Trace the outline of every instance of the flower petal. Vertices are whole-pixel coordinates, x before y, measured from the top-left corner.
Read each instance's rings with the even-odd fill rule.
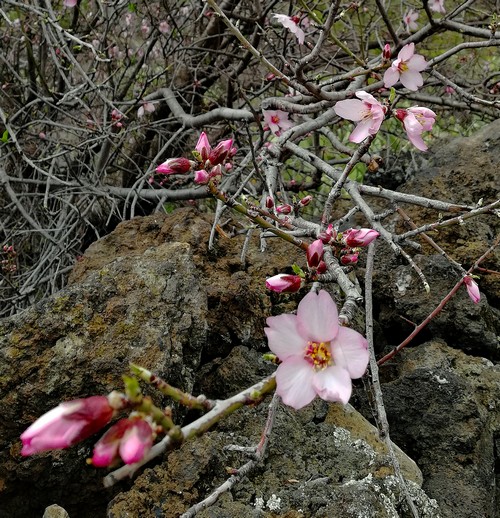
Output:
[[[361,377],[365,373],[369,359],[368,345],[366,339],[358,332],[346,327],[340,327],[337,337],[331,342],[331,348],[334,364],[345,369],[353,379]]]
[[[390,67],[392,68],[387,69],[384,75],[384,85],[387,89],[391,87],[398,82],[400,76],[399,72],[396,68]]]
[[[276,392],[282,399],[284,403],[296,409],[300,409],[310,403],[316,397],[316,392],[313,386],[313,379],[315,372],[312,366],[302,357],[291,357],[279,365],[276,374],[276,383],[277,385]]]
[[[362,101],[355,99],[350,99],[348,100],[338,101],[334,106],[334,110],[337,115],[345,119],[353,121],[357,121],[362,120],[365,109],[364,104]]]
[[[269,327],[264,329],[267,336],[270,350],[277,355],[282,362],[291,356],[298,355],[302,356],[307,344],[303,337],[301,337],[297,328],[297,315],[283,314],[278,316],[268,317],[266,322]]]
[[[402,48],[398,54],[398,59],[405,62],[411,59],[414,54],[415,46],[414,42],[406,45]]]
[[[338,318],[338,311],[335,303],[329,294],[325,290],[321,290],[318,294],[311,292],[303,298],[298,307],[297,312],[297,328],[299,333],[306,341],[325,342],[330,341],[336,336],[339,329]]]
[[[349,137],[349,141],[356,143],[360,143],[371,134],[373,134],[372,131],[373,119],[366,119],[358,123],[358,124]]]
[[[346,404],[351,396],[352,388],[351,378],[347,370],[339,366],[335,365],[336,366],[329,367],[321,371],[315,372],[313,382],[313,386],[318,396],[327,401],[338,401]]]
[[[427,68],[428,64],[423,55],[415,54],[407,63],[407,65],[410,70],[421,72]]]
[[[403,85],[409,90],[413,91],[417,91],[419,87],[423,86],[423,80],[422,76],[419,72],[411,70],[407,70],[400,75],[400,80]]]

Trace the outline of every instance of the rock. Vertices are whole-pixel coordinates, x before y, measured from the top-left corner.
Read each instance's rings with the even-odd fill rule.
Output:
[[[56,504],[52,504],[54,505],[49,506],[46,508],[42,518],[70,518],[68,513],[63,508]]]
[[[392,439],[417,462],[424,476],[423,489],[438,501],[443,518],[472,517],[493,518],[498,515],[498,490],[495,486],[498,469],[498,439],[500,431],[500,367],[483,358],[471,357],[439,341],[432,341],[414,348],[404,349],[390,371],[385,373],[387,377],[383,386],[384,401],[390,423]]]

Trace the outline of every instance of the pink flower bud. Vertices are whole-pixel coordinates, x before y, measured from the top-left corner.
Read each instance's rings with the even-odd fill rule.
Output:
[[[469,296],[472,301],[476,304],[480,302],[480,293],[478,285],[471,276],[468,275],[463,278],[463,281],[466,286],[467,291]]]
[[[340,259],[341,264],[346,266],[349,265],[353,265],[357,263],[358,262],[359,254],[357,253],[347,253],[349,254],[342,255]]]
[[[230,172],[232,170],[233,166],[232,164],[228,162],[229,163],[224,164],[224,169],[225,167],[226,172]]]
[[[379,236],[379,232],[372,229],[349,229],[343,232],[343,240],[346,245],[351,248],[363,246],[367,246]]]
[[[222,170],[222,166],[219,164],[212,168],[209,175],[210,179],[213,179],[217,181],[221,179],[223,171]]]
[[[207,136],[205,132],[202,132],[198,140],[197,144],[195,148],[196,152],[199,153],[202,162],[205,162],[209,157],[211,151],[211,147]]]
[[[318,239],[311,243],[308,247],[306,254],[307,262],[310,268],[314,268],[318,267],[323,256],[324,250],[322,239]]]
[[[391,58],[391,53],[392,55],[390,44],[388,43],[387,42],[384,46],[382,54],[384,60],[390,60]]]
[[[212,165],[217,165],[222,163],[228,157],[231,152],[232,148],[233,139],[229,139],[219,143],[209,154],[208,160],[210,161]]]
[[[308,195],[306,196],[300,200],[299,204],[303,207],[307,206],[312,200],[314,198],[310,195]]]
[[[321,260],[316,270],[317,274],[322,274],[326,272],[327,270],[327,266],[325,262]]]
[[[159,165],[156,169],[157,174],[158,173],[167,175],[172,174],[184,174],[190,171],[194,163],[186,158],[181,157],[179,158],[172,158]]]
[[[195,172],[194,180],[196,184],[204,185],[208,183],[210,179],[210,177],[209,173],[205,170],[199,170]]]
[[[20,455],[27,456],[39,452],[54,449],[61,449],[69,447],[89,437],[108,424],[112,417],[114,412],[106,396],[93,396],[62,403],[42,416],[29,427],[21,436],[23,447]]]
[[[126,464],[132,464],[142,460],[151,448],[153,441],[153,430],[150,424],[146,421],[138,417],[119,420],[109,429],[95,445],[92,460],[92,464],[97,467],[104,467],[109,466],[117,460],[119,455]]]
[[[274,207],[274,201],[272,197],[271,196],[267,196],[266,201],[266,208],[271,209]]]
[[[276,211],[281,214],[289,214],[292,212],[293,208],[292,206],[288,204],[283,204],[285,205],[280,205],[276,207]]]
[[[301,287],[302,283],[302,279],[299,275],[279,274],[266,280],[266,286],[269,290],[274,291],[279,293],[283,292],[288,293],[292,293],[297,292]]]

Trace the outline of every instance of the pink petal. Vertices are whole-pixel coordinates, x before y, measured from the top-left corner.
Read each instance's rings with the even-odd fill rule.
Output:
[[[334,105],[334,110],[337,115],[348,120],[354,121],[358,121],[362,119],[365,109],[364,103],[362,101],[354,99],[339,101]]]
[[[372,105],[379,105],[380,107],[380,103],[370,94],[361,90],[362,91],[358,91],[354,94],[363,101]]]
[[[303,355],[306,345],[306,341],[300,335],[297,328],[297,315],[283,314],[278,316],[268,317],[266,322],[269,327],[264,329],[267,336],[270,350],[277,355],[282,362],[291,356],[298,355]]]
[[[416,54],[407,63],[408,68],[411,70],[415,71],[420,72],[426,69],[428,65],[427,61],[425,60],[424,56]]]
[[[338,321],[338,311],[336,305],[328,292],[321,290],[318,294],[311,292],[303,298],[298,307],[297,312],[297,328],[300,334],[306,341],[325,342],[332,340],[337,334],[339,328]]]
[[[284,403],[296,409],[300,409],[310,403],[316,397],[316,392],[313,386],[313,379],[315,372],[312,366],[304,359],[298,356],[289,358],[281,364],[279,366],[276,372],[276,381],[277,385],[276,392],[282,399]]]
[[[315,373],[313,381],[313,386],[318,396],[323,399],[329,401],[338,401],[346,404],[351,396],[352,388],[351,378],[347,370],[339,366],[332,366]]]
[[[359,123],[351,134],[349,138],[350,142],[358,143],[362,142],[365,138],[372,134],[371,129],[373,121],[370,119],[365,119]]]
[[[423,140],[420,134],[412,133],[413,134],[407,133],[408,138],[413,145],[418,149],[422,151],[427,151],[428,147],[427,146]]]
[[[337,337],[331,342],[331,349],[333,358],[335,365],[341,367],[347,371],[352,378],[359,378],[365,373],[369,359],[368,345],[366,339],[359,333],[349,328],[344,327],[340,327]]]
[[[423,86],[423,80],[422,75],[418,72],[410,70],[407,70],[400,75],[400,80],[403,85],[409,90],[413,91],[417,91],[419,87]]]
[[[415,44],[411,43],[406,45],[402,48],[398,54],[398,59],[405,62],[411,59],[414,54]]]
[[[384,75],[384,87],[389,88],[396,84],[399,79],[400,73],[399,75],[399,71],[395,68],[391,67],[392,68],[387,69]]]

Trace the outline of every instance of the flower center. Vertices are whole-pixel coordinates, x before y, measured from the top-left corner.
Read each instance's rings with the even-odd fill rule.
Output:
[[[271,118],[271,122],[275,124],[279,124],[280,120],[278,116],[277,115],[273,115]]]
[[[329,366],[333,364],[332,356],[330,350],[330,342],[317,342],[309,341],[305,350],[305,354],[304,358],[310,363],[315,370],[322,370]]]
[[[406,62],[403,61],[399,63],[398,68],[399,72],[401,73],[406,72],[409,68]]]

